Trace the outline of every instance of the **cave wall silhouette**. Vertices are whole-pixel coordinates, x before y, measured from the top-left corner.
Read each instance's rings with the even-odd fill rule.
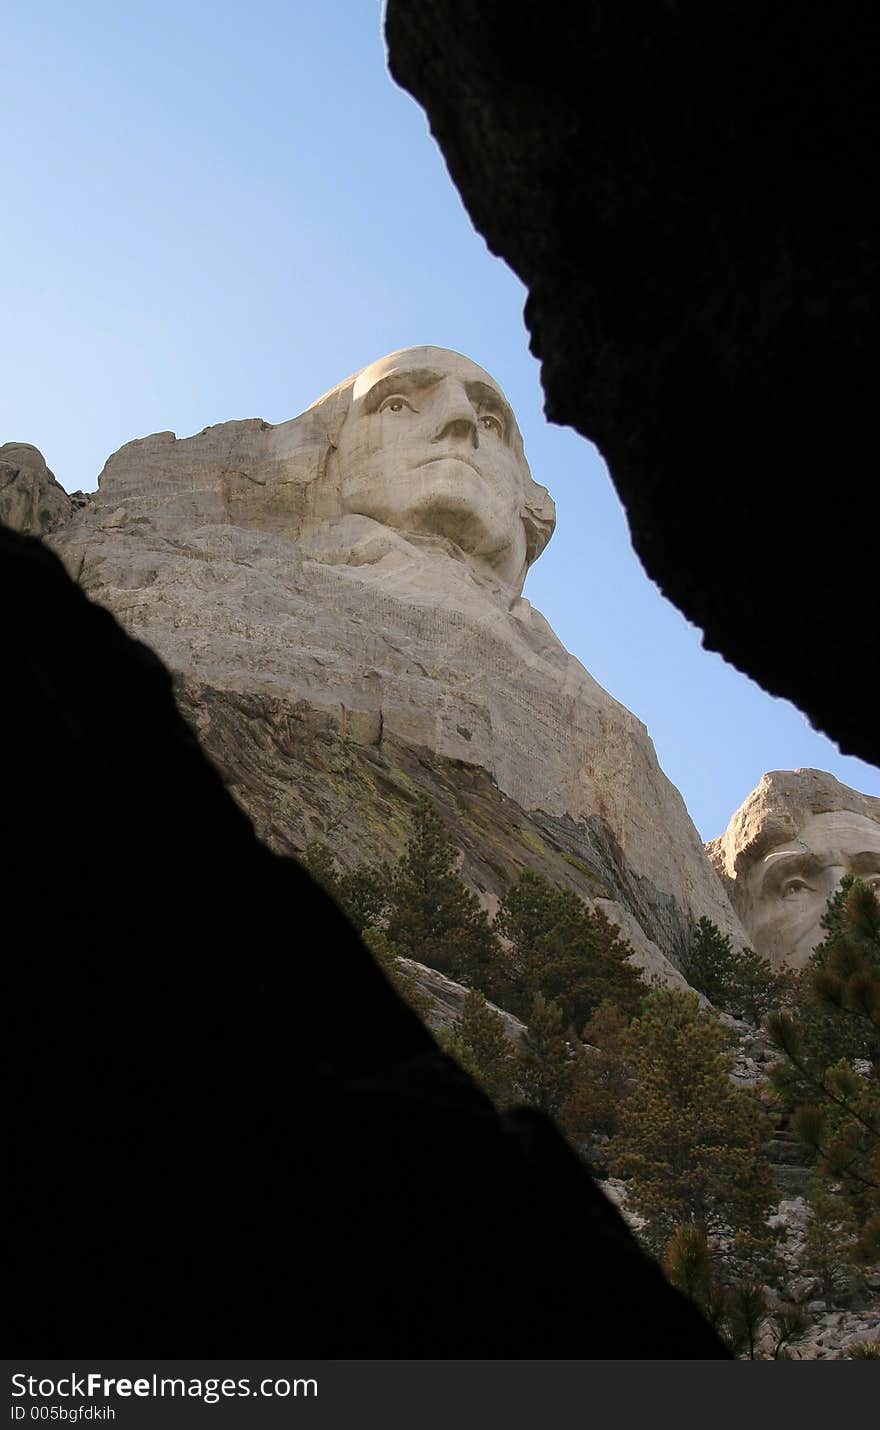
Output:
[[[82,593],[47,546],[0,526],[3,782],[0,855],[5,878],[4,983],[8,1191],[4,1229],[4,1342],[8,1355],[423,1357],[723,1357],[727,1353],[693,1307],[671,1288],[548,1120],[524,1110],[500,1117],[397,997],[343,916],[297,864],[262,846],[174,705],[170,675],[155,656]]]
[[[571,425],[598,445],[628,516],[633,543],[647,573],[718,651],[772,694],[789,698],[846,753],[880,763],[878,724],[863,690],[875,661],[877,509],[873,379],[878,269],[872,198],[878,140],[876,75],[880,13],[869,3],[770,5],[752,0],[605,3],[595,0],[523,6],[464,0],[387,0],[386,33],[391,73],[422,105],[473,223],[529,288],[525,314],[551,420]]]

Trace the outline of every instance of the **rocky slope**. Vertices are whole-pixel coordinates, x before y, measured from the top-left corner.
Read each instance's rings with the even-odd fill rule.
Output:
[[[23,533],[44,536],[55,530],[65,522],[75,508],[75,501],[61,486],[48,468],[41,452],[32,445],[8,441],[0,447],[0,520],[15,530]]]
[[[638,907],[645,923],[660,925],[666,911],[632,872],[600,820],[584,825],[527,812],[502,792],[484,769],[386,735],[379,744],[358,742],[358,723],[347,714],[271,696],[220,690],[184,676],[174,681],[178,704],[242,808],[249,814],[260,837],[278,853],[300,856],[312,839],[328,843],[343,868],[397,858],[409,835],[414,802],[420,793],[429,795],[461,855],[460,873],[492,915],[507,886],[527,867],[576,892],[618,924],[633,947],[633,961],[649,976],[684,988],[685,980],[629,911]]]

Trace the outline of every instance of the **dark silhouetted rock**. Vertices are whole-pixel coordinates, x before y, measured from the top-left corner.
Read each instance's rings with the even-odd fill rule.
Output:
[[[694,1309],[670,1288],[550,1124],[530,1111],[499,1117],[399,1001],[341,916],[297,865],[262,846],[174,706],[170,676],[148,649],[126,636],[111,615],[88,601],[41,542],[0,529],[0,594],[4,660],[2,852],[6,907],[4,1048],[13,1074],[4,1104],[11,1171],[4,1224],[7,1355],[441,1357],[720,1357],[726,1353]]]
[[[528,286],[526,321],[541,365],[548,415],[598,443],[627,512],[635,547],[649,575],[705,634],[705,642],[774,693],[794,701],[847,752],[880,762],[880,743],[873,705],[852,687],[875,649],[877,491],[873,384],[878,266],[871,197],[878,142],[876,81],[878,10],[863,0],[836,5],[771,6],[751,0],[614,5],[597,0],[514,6],[499,0],[388,0],[386,26],[391,74],[421,102],[475,226]]]

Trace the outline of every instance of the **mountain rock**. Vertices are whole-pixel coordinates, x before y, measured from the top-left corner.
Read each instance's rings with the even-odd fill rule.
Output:
[[[468,989],[436,970],[408,958],[400,958],[396,961],[402,973],[412,979],[416,992],[424,997],[428,1005],[424,1021],[434,1031],[442,1030],[453,1031],[463,1012]],[[487,1007],[502,1020],[505,1033],[513,1046],[517,1047],[521,1044],[526,1032],[526,1026],[513,1015],[489,1002]]]
[[[584,896],[614,902],[648,963],[676,965],[695,919],[706,914],[739,943],[745,937],[676,790],[662,773],[644,725],[591,679],[520,592],[525,573],[553,531],[553,503],[530,475],[513,415],[490,376],[459,355],[428,347],[391,355],[338,386],[299,417],[275,427],[258,420],[223,424],[183,441],[166,432],[128,444],[108,460],[92,503],[52,538],[82,589],[106,607],[170,666],[200,737],[273,847],[299,853],[309,837],[324,837],[347,861],[397,853],[407,832],[403,806],[420,787],[477,790],[486,816],[490,783],[506,801],[502,832],[473,831],[470,860],[474,886],[492,903],[515,867],[561,867]],[[512,840],[522,845],[501,858],[493,847]]]
[[[30,444],[8,442],[0,446],[0,520],[14,530],[27,534],[46,535],[61,526],[74,511],[74,501],[57,481],[49,469],[41,452]]]

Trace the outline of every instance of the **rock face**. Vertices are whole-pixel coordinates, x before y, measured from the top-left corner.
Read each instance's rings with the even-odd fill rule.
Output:
[[[9,1069],[2,1341],[13,1356],[72,1358],[88,1345],[111,1357],[254,1357],[385,1358],[726,1357],[717,1337],[639,1250],[623,1223],[546,1119],[528,1111],[499,1116],[400,1002],[340,914],[297,865],[262,846],[175,707],[170,677],[156,657],[79,591],[44,543],[0,529],[0,649],[7,700],[0,702],[0,738],[7,753],[0,824],[8,929],[3,964],[3,1046]],[[24,736],[41,759],[16,757]]]
[[[469,215],[493,252],[504,257],[529,290],[525,313],[552,420],[570,424],[599,446],[627,513],[633,543],[649,575],[724,656],[774,694],[789,697],[849,752],[880,764],[880,738],[872,704],[856,697],[837,672],[859,670],[875,648],[877,495],[872,360],[877,343],[878,248],[868,182],[879,142],[872,55],[877,52],[876,13],[871,5],[769,6],[762,0],[605,3],[601,0],[512,6],[505,0],[388,0],[385,25],[391,73],[422,105]],[[843,473],[847,499],[829,503],[833,473]]]
[[[833,1303],[827,1301],[821,1278],[811,1273],[804,1263],[805,1237],[810,1218],[808,1205],[803,1196],[788,1193],[768,1222],[780,1235],[779,1251],[783,1268],[781,1290],[770,1299],[775,1308],[781,1301],[798,1306],[807,1323],[807,1330],[788,1347],[788,1358],[799,1360],[852,1359],[852,1347],[864,1341],[880,1342],[880,1308],[877,1303],[880,1280],[875,1268],[850,1268],[849,1287],[838,1285]],[[768,1356],[773,1355],[773,1343],[765,1328],[759,1342],[761,1351]]]
[[[26,534],[45,535],[55,530],[67,520],[74,508],[72,499],[56,480],[38,449],[28,444],[9,442],[0,446],[0,520],[15,530]]]
[[[880,889],[880,799],[858,793],[827,773],[811,769],[768,772],[731,818],[726,833],[706,845],[708,854],[745,927],[752,945],[776,966],[802,967],[824,935],[820,922],[828,900],[843,875],[851,872]]]
[[[648,960],[676,962],[693,920],[705,913],[736,939],[744,937],[677,791],[663,775],[644,726],[597,685],[520,593],[525,572],[553,531],[553,502],[530,475],[513,414],[490,375],[458,354],[426,347],[391,355],[338,386],[299,417],[274,428],[258,420],[225,424],[183,441],[166,432],[128,444],[107,461],[95,500],[53,539],[79,584],[178,672],[204,744],[232,777],[237,793],[280,851],[299,852],[309,837],[332,837],[340,826],[357,858],[385,855],[405,837],[405,819],[352,821],[350,776],[336,779],[336,795],[311,816],[294,800],[285,814],[283,788],[310,721],[375,786],[413,788],[419,751],[451,770],[482,770],[509,801],[512,821],[579,876],[583,895],[613,901],[638,927]],[[484,873],[474,884],[491,897],[499,888]],[[269,744],[282,759],[272,774],[266,754]]]
[[[412,960],[403,958],[398,961],[401,972],[411,980],[417,993],[423,996],[427,1004],[424,1020],[428,1027],[434,1030],[454,1031],[463,1011],[468,989],[436,970]],[[504,1031],[512,1046],[517,1047],[521,1045],[526,1032],[526,1026],[513,1015],[489,1002],[488,1006],[493,1013],[502,1020]]]
[[[343,867],[396,858],[410,833],[414,803],[419,793],[428,794],[461,856],[461,874],[492,916],[506,888],[528,867],[558,886],[567,886],[617,924],[633,948],[631,959],[649,981],[687,988],[686,980],[643,928],[662,930],[673,940],[678,931],[673,900],[659,898],[648,881],[637,878],[599,818],[583,824],[527,812],[503,793],[486,770],[384,734],[380,744],[362,744],[354,737],[362,726],[350,715],[300,702],[295,706],[275,697],[226,691],[180,675],[174,682],[178,705],[262,839],[278,853],[299,855],[313,838],[330,843]]]

